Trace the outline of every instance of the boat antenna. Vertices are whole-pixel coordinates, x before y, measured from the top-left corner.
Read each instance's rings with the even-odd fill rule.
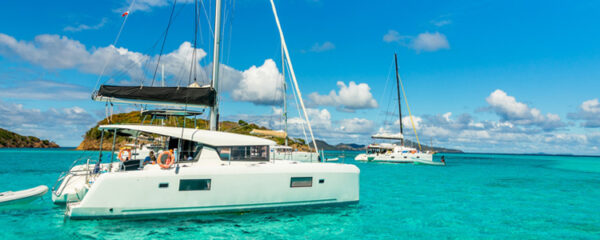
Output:
[[[283,108],[284,128],[285,138],[284,143],[285,141],[285,146],[288,146],[288,139],[287,135],[288,133],[287,126],[288,122],[287,109],[287,86],[285,78],[285,60],[283,48],[283,44],[281,50],[282,69],[282,73],[283,93]]]
[[[401,104],[400,85],[399,75],[398,70],[398,66],[397,55],[398,54],[394,53],[395,63],[396,76],[397,84],[397,94],[398,100],[399,114],[399,118],[400,132],[402,137],[401,140],[401,145],[404,146],[403,128],[402,117]]]
[[[213,60],[212,87],[215,92],[215,104],[210,107],[210,131],[217,131],[218,129],[218,88],[219,84],[218,83],[219,65],[221,33],[221,0],[216,0],[215,7],[216,11],[215,18],[214,39]]]

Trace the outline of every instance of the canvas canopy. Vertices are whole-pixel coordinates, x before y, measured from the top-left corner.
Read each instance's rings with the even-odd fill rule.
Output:
[[[211,87],[171,87],[125,86],[101,85],[98,91],[93,97],[94,100],[101,101],[109,101],[133,103],[137,102],[142,103],[171,103],[175,105],[180,105],[184,104],[208,107],[214,106],[216,101],[216,91]],[[134,100],[132,101],[122,101],[124,100]]]

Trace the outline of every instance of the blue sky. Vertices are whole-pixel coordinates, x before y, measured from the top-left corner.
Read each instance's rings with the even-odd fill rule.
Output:
[[[317,137],[331,143],[350,142],[368,144],[372,133],[398,131],[392,67],[394,52],[398,53],[400,72],[421,139],[443,146],[478,152],[529,152],[600,154],[600,54],[599,3],[595,1],[566,2],[562,1],[364,1],[293,0],[276,2],[295,70]],[[3,112],[0,126],[19,133],[52,139],[64,146],[77,145],[86,129],[105,116],[104,104],[89,99],[103,64],[109,59],[111,63],[100,83],[139,84],[140,79],[149,84],[171,8],[172,0],[136,0],[116,48],[111,46],[123,20],[121,15],[132,2],[125,0],[106,1],[82,1],[38,2],[6,1],[0,3],[0,107]],[[278,33],[268,1],[230,1],[225,1],[222,65],[226,67],[222,82],[222,117],[229,120],[246,119],[274,128],[281,128],[279,113],[281,109],[281,60]],[[163,63],[167,64],[167,79],[170,85],[187,83],[193,36],[193,1],[179,1],[165,46]],[[214,3],[206,1],[201,10],[197,49],[201,56],[197,66],[206,75],[212,61],[212,40],[207,19],[212,18]],[[290,95],[291,135],[302,136],[295,105]],[[132,110],[139,107],[122,105],[114,111]]]

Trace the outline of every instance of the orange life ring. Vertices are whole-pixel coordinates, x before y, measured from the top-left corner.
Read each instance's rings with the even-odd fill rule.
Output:
[[[411,150],[411,153],[414,154],[418,151],[415,150]]]
[[[132,157],[131,151],[132,150],[128,148],[124,148],[119,151],[118,158],[121,162],[124,162],[128,159],[126,158],[122,158],[125,157],[123,154],[125,152],[129,153],[128,154],[129,160],[131,160],[131,155]]]
[[[173,153],[172,153],[169,151],[162,151],[164,152],[160,153],[157,159],[157,162],[160,167],[164,169],[166,169],[170,168],[173,164],[175,159]],[[167,160],[166,158],[165,163],[162,162],[162,158],[165,153],[167,156]]]

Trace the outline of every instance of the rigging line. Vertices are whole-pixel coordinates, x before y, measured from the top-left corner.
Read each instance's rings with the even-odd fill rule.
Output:
[[[129,16],[129,14],[127,14],[124,19],[122,23],[119,31],[112,45],[116,48],[116,45],[124,28],[126,22]],[[111,57],[109,56],[105,62],[104,66],[103,67],[95,85],[94,90],[97,88],[100,81],[106,69],[106,68],[110,61]],[[135,2],[135,0],[133,0],[128,8],[127,12],[129,12],[134,4]]]
[[[309,147],[310,149],[310,144],[307,143],[308,142],[308,138],[306,132],[305,125],[304,127],[305,122],[303,118],[301,116],[300,108],[298,103],[298,99],[296,94],[295,91],[292,90],[293,96],[294,94],[294,99],[296,104],[296,108],[298,112],[298,116],[301,121],[301,125],[304,137],[305,144],[307,144]],[[289,75],[290,74],[288,70],[288,77],[288,78],[290,82],[292,81],[290,76]]]
[[[209,15],[206,10],[207,9],[204,4],[204,2],[205,1],[201,0],[202,8],[204,10],[204,14],[206,17],[207,22],[211,23],[209,16]],[[211,35],[212,36],[214,36],[214,32],[212,28],[213,27],[209,25],[211,24],[208,24]]]
[[[414,131],[419,148],[419,151],[421,151],[421,145],[418,136],[413,119],[408,102],[403,85],[402,79],[398,78],[399,80],[402,92],[405,99],[405,101],[410,118],[412,126],[412,127]]]
[[[386,78],[386,83],[385,83],[383,92],[381,96],[380,97],[380,103],[384,101],[383,100],[387,93],[387,88],[389,83],[390,77],[391,72],[393,67],[393,62],[390,63],[390,64]],[[387,108],[382,110],[383,111],[382,113],[384,117],[384,126],[387,121],[388,117],[388,113],[390,101],[388,101],[388,106]]]
[[[153,84],[155,80],[157,71],[160,64],[160,60],[163,52],[164,50],[164,45],[165,45],[168,34],[169,29],[172,22],[173,13],[174,13],[176,6],[177,0],[174,0],[173,6],[171,12],[169,19],[169,21],[165,32],[165,36],[162,44],[156,67],[154,72],[152,81],[150,86],[153,86]],[[143,81],[142,84],[140,87],[141,89],[143,86]]]
[[[229,62],[231,51],[231,46],[233,37],[232,36],[233,30],[232,32],[234,18],[235,16],[235,0],[233,0],[232,3],[231,11],[230,15],[231,15],[229,27],[229,34],[228,45],[227,58],[227,63],[226,61],[227,65]]]
[[[165,34],[165,30],[156,40],[154,44],[150,47],[143,51],[142,53],[147,54],[148,57],[143,63],[142,71],[149,65],[152,60],[152,58],[150,55],[156,47]],[[120,70],[111,75],[112,78],[122,77],[128,74],[127,70]],[[128,69],[137,64],[136,60],[140,60],[145,57],[147,56],[145,55],[141,55],[143,56],[137,56],[135,60],[131,63],[124,67],[122,68],[124,69]],[[182,6],[178,11],[174,18],[175,20],[179,16],[182,11],[184,7]],[[141,84],[142,84],[144,79],[142,76],[140,83]]]
[[[285,40],[282,28],[280,23],[275,5],[274,0],[270,0],[270,1],[276,24],[278,28],[281,41],[284,47],[284,51],[287,59],[288,66],[294,85],[296,91],[298,96],[299,102],[301,105],[304,114],[311,137],[313,145],[317,154],[319,154],[318,148],[310,122],[301,94],[297,81],[292,64]]]

